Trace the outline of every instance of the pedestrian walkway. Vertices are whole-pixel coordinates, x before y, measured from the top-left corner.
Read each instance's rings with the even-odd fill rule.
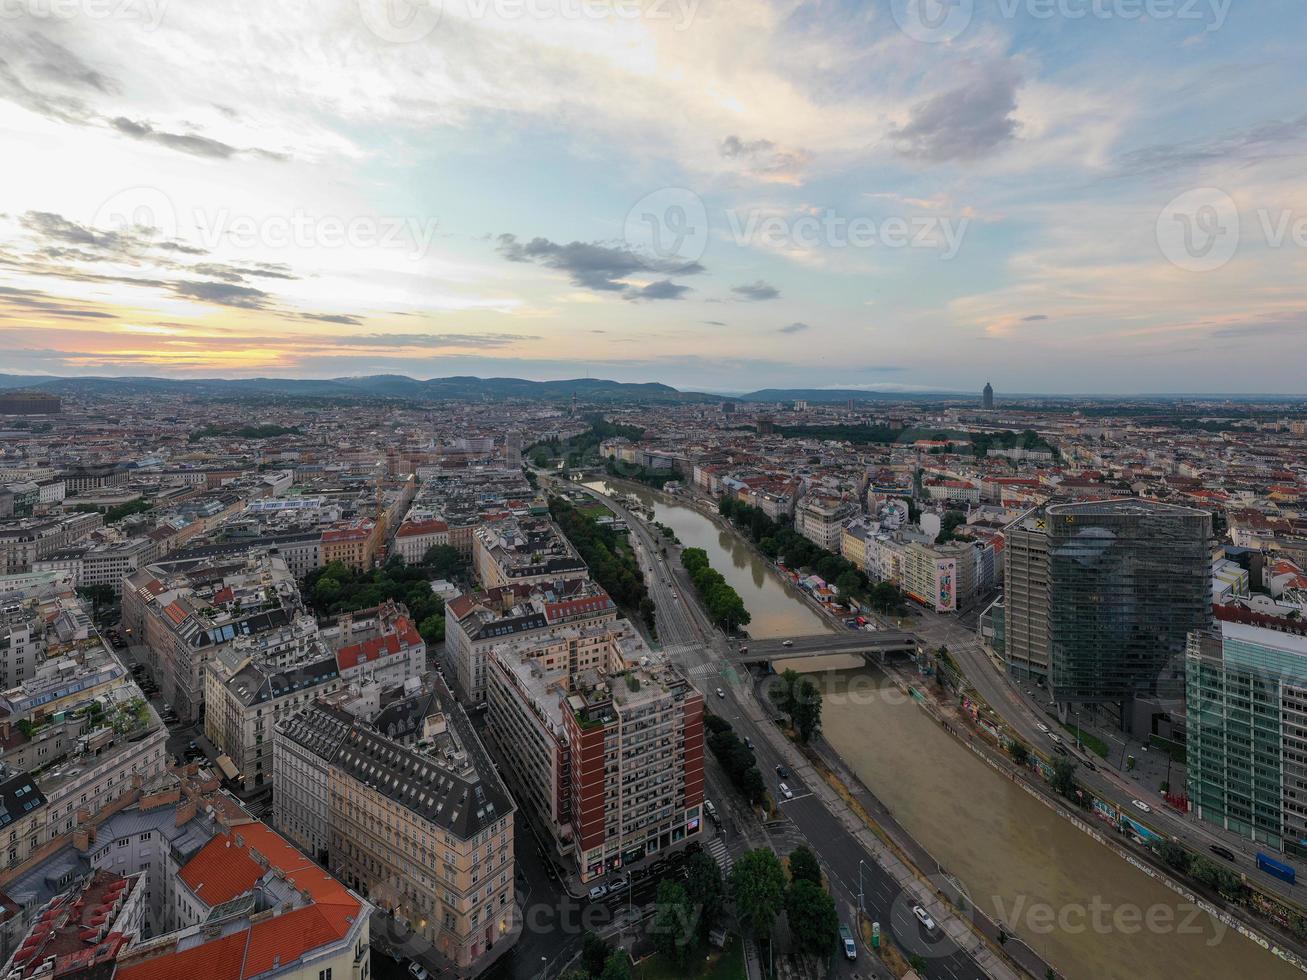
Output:
[[[733,868],[733,859],[721,837],[718,836],[709,841],[705,849],[706,853],[714,859],[722,873],[723,877],[728,876]]]

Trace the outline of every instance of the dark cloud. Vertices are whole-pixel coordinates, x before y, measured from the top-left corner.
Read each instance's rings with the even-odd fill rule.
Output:
[[[706,325],[715,326],[725,326],[728,324],[726,322],[717,320],[703,320],[702,323]]]
[[[908,124],[890,132],[900,154],[917,159],[938,162],[975,159],[988,155],[1014,139],[1017,125],[1012,116],[1017,104],[1016,95],[1022,81],[1016,71],[1005,65],[991,65],[958,87],[935,96],[915,106]]]
[[[651,300],[678,299],[682,298],[683,294],[689,291],[690,287],[666,279],[652,282],[643,287],[628,289],[624,295],[627,299],[636,300]]]
[[[117,249],[126,243],[123,235],[116,232],[99,232],[76,223],[56,213],[28,211],[19,220],[21,225],[27,230],[41,237],[76,245],[92,246],[98,248]]]
[[[1048,316],[1043,314],[1036,314],[1034,315],[1029,315],[1022,318],[1023,322],[1028,322],[1043,321],[1048,319]]]
[[[639,291],[625,281],[628,277],[651,273],[673,276],[692,275],[706,271],[702,264],[676,259],[669,260],[643,255],[623,245],[608,245],[575,241],[564,245],[539,237],[521,243],[514,234],[500,234],[497,239],[496,249],[507,260],[517,262],[533,262],[567,273],[572,284],[596,291],[632,294]],[[659,291],[666,293],[672,285],[683,293],[688,288],[669,282],[667,286],[660,286]],[[676,298],[668,295],[651,296],[646,298]]]
[[[170,284],[170,288],[179,295],[227,306],[246,309],[266,309],[267,292],[252,287],[220,282],[188,281],[179,281]]]
[[[6,29],[0,33],[0,97],[35,113],[61,121],[81,125],[87,124],[95,115],[81,98],[83,94],[106,94],[116,87],[111,79],[88,65],[70,50],[41,34],[22,34],[12,29],[13,20],[6,20]]]
[[[360,326],[365,322],[363,318],[350,315],[334,314],[299,313],[298,318],[306,320],[353,326]]]
[[[87,308],[85,305],[51,296],[43,291],[0,286],[0,306],[15,311],[63,319],[116,319],[116,315],[106,312]]]
[[[1307,312],[1293,314],[1252,318],[1245,322],[1225,325],[1213,330],[1210,336],[1214,338],[1227,339],[1243,339],[1277,337],[1292,338],[1297,341],[1307,340]]]
[[[288,280],[294,280],[300,278],[291,272],[290,267],[280,263],[253,263],[242,266],[235,266],[223,263],[201,263],[194,266],[192,271],[198,274],[234,283],[244,282],[248,278],[270,278]]]
[[[801,322],[794,322],[780,328],[780,332],[784,334],[794,334],[806,331],[810,328],[808,324]]]
[[[237,148],[225,143],[206,137],[192,134],[179,134],[155,130],[149,123],[135,121],[121,116],[110,119],[110,125],[119,132],[132,138],[156,143],[178,151],[198,156],[222,159],[229,158],[238,152]]]
[[[736,294],[739,298],[750,301],[763,301],[775,299],[780,296],[779,290],[762,280],[757,281],[732,287],[731,291]]]

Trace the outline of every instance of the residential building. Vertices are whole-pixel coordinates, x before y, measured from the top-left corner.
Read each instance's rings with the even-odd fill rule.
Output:
[[[420,521],[405,521],[398,529],[395,536],[396,553],[400,555],[407,564],[419,564],[429,549],[433,547],[450,545],[449,524],[442,520],[432,519]]]
[[[511,585],[530,585],[588,578],[588,569],[575,550],[551,520],[538,518],[504,520],[478,527],[473,534],[473,564],[479,580],[486,589]]]
[[[833,553],[839,553],[843,526],[860,512],[858,504],[853,500],[817,494],[810,492],[799,501],[795,511],[795,529],[820,547]]]
[[[505,763],[505,774],[552,836],[555,849],[586,882],[696,837],[702,828],[704,777],[703,699],[676,666],[648,649],[635,631],[624,624],[589,627],[498,648],[491,657],[487,730]]]
[[[469,965],[513,932],[518,914],[514,904],[513,803],[453,696],[443,690],[418,693],[406,707],[391,706],[394,713],[410,712],[418,718],[420,740],[405,745],[328,700],[320,700],[278,726],[275,747],[276,792],[274,800],[275,824],[304,850],[322,856],[339,877],[432,944],[461,968]]]

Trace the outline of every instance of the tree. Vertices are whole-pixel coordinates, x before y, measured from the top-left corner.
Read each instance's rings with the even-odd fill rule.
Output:
[[[786,909],[789,926],[796,946],[799,951],[819,956],[830,952],[838,934],[839,920],[833,897],[819,885],[809,880],[797,880],[790,886],[786,898]]]
[[[618,948],[610,954],[604,964],[602,971],[598,976],[599,980],[631,980],[632,975],[630,958],[624,949]]]
[[[587,931],[583,936],[581,959],[582,964],[586,972],[592,977],[597,977],[603,971],[605,962],[611,951],[609,946],[603,939],[593,932]]]
[[[463,566],[463,557],[457,549],[448,545],[435,545],[428,549],[423,557],[422,564],[427,569],[435,576],[441,578],[448,578],[460,571]]]
[[[1166,864],[1176,870],[1185,873],[1189,871],[1193,857],[1189,851],[1178,843],[1168,840],[1154,841],[1153,848],[1158,857]]]
[[[686,863],[686,874],[685,893],[698,914],[698,930],[701,938],[705,936],[722,911],[725,895],[724,884],[718,863],[704,851],[698,851],[691,855]]]
[[[782,909],[785,890],[785,876],[779,860],[770,849],[760,848],[745,853],[733,867],[730,882],[739,921],[745,932],[758,939],[769,935],[777,915]]]
[[[1025,744],[1017,741],[1012,741],[1009,746],[1009,752],[1014,762],[1018,765],[1023,767],[1027,764],[1029,757],[1029,750]]]
[[[822,882],[822,874],[819,862],[814,854],[808,847],[800,845],[789,854],[789,874],[792,882],[809,881],[820,886]]]
[[[798,686],[795,710],[791,717],[801,741],[806,744],[819,729],[821,724],[822,698],[820,691],[812,681],[805,677]]]
[[[679,883],[663,879],[658,887],[651,933],[656,947],[666,958],[678,967],[683,967],[687,962],[695,941],[697,930],[697,921],[695,912],[685,890]]]
[[[445,637],[445,618],[439,614],[429,616],[419,624],[418,630],[424,642],[429,646],[443,641]]]
[[[1074,776],[1075,765],[1067,758],[1058,758],[1053,763],[1050,783],[1054,790],[1062,796],[1070,798],[1074,795],[1076,788]]]

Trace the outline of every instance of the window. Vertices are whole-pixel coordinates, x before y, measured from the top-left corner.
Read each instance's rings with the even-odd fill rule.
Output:
[[[332,968],[328,968],[319,971],[318,980],[332,980]]]

